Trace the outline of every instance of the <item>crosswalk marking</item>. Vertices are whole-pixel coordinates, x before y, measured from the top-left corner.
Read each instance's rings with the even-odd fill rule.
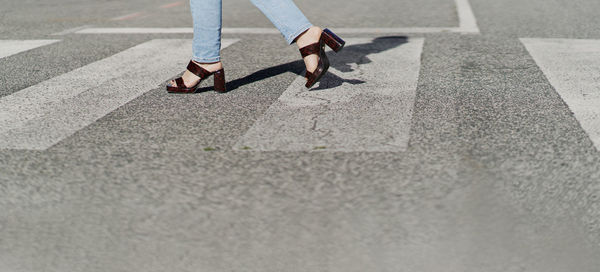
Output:
[[[600,40],[553,39],[544,39],[522,38],[522,42],[555,89],[571,110],[598,150],[600,150]]]
[[[338,56],[331,56],[332,66],[331,73],[322,78],[320,84],[328,88],[322,90],[318,88],[308,91],[304,88],[305,79],[299,76],[256,123],[235,144],[234,149],[264,151],[306,151],[315,150],[338,151],[404,151],[408,145],[410,126],[420,67],[420,60],[424,39],[420,38],[408,39],[386,39],[375,41],[368,39],[350,39],[344,52]]]
[[[0,59],[29,50],[47,45],[60,41],[61,40],[0,40]]]
[[[0,98],[0,149],[11,149],[44,150],[50,147],[119,107],[161,84],[183,69],[187,63],[192,41],[176,39],[159,39],[146,42],[101,60],[4,97]],[[226,39],[222,44],[224,48],[238,41]]]

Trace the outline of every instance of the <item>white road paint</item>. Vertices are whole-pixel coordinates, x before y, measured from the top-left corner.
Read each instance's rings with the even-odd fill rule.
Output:
[[[476,19],[473,12],[468,0],[455,0],[455,2],[459,19],[459,31],[455,32],[479,34],[480,31],[477,25]]]
[[[83,29],[90,28],[93,26],[91,25],[84,25],[82,26],[76,27],[68,29],[58,32],[51,34],[52,35],[56,36],[65,35],[76,32]]]
[[[180,6],[184,4],[184,2],[182,1],[176,1],[178,2],[168,3],[170,4],[161,5],[160,8],[167,9],[174,7]]]
[[[424,38],[415,38],[407,41],[399,39],[386,39],[375,42],[369,39],[349,39],[343,54],[337,56],[330,53],[332,65],[330,71],[311,91],[304,87],[305,79],[299,76],[257,122],[234,144],[234,149],[241,150],[268,151],[310,151],[314,150],[351,152],[356,151],[378,152],[385,151],[404,151],[407,147],[419,72],[421,55]],[[326,88],[319,90],[319,83]]]
[[[332,28],[336,33],[341,34],[399,34],[422,33],[429,33],[452,32],[462,32],[461,28],[451,27],[404,27],[402,28]]]
[[[335,33],[342,34],[399,34],[422,33],[432,33],[449,32],[460,33],[465,32],[462,28],[445,27],[408,27],[404,28],[331,28]],[[144,28],[137,27],[135,28],[90,28],[77,30],[75,33],[80,34],[162,34],[185,33],[189,34],[193,33],[193,28]],[[222,28],[222,34],[279,34],[280,32],[275,28]]]
[[[468,0],[455,0],[459,22],[459,27],[409,27],[387,28],[332,28],[336,33],[343,34],[399,34],[422,33],[432,33],[449,32],[471,34],[477,34],[480,32],[473,12]],[[82,29],[74,32],[80,34],[133,34],[188,33],[193,33],[193,28],[141,28],[92,28]],[[274,28],[223,28],[222,32],[226,34],[279,34],[278,30]]]
[[[193,33],[193,28],[141,28],[92,28],[82,29],[75,32],[81,34],[162,34],[185,33]],[[228,34],[277,34],[280,32],[274,28],[223,28],[221,33]]]
[[[125,27],[123,28],[89,28],[76,31],[75,33],[80,34],[160,34],[165,33],[163,34],[180,33],[193,33],[193,28],[153,28],[131,27]]]
[[[597,150],[600,150],[600,40],[553,39],[522,38],[522,42],[552,85],[572,111],[582,127],[590,137]]]
[[[16,54],[36,48],[44,46],[60,41],[61,40],[0,40],[0,59]]]
[[[134,18],[139,17],[145,14],[145,12],[135,12],[133,13],[117,17],[112,18],[109,20],[117,21],[126,20]]]
[[[192,41],[188,39],[160,39],[149,41],[85,66],[4,97],[0,98],[0,149],[13,149],[44,150],[48,148],[121,106],[150,90],[157,88],[184,68],[190,58],[189,51]],[[236,42],[237,40],[224,39],[222,47],[224,48]]]

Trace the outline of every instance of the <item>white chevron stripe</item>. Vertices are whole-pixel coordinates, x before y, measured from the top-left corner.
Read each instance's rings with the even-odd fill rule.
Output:
[[[326,86],[326,90],[306,90],[304,86],[305,81],[304,77],[298,77],[268,110],[235,145],[233,149],[268,151],[306,151],[315,150],[338,151],[403,151],[407,148],[414,101],[420,67],[420,60],[424,39],[418,38],[404,43],[399,39],[382,40],[373,43],[368,39],[355,39],[349,40],[345,50],[339,57],[332,56],[332,64],[331,73],[324,76],[319,84]],[[365,50],[372,54],[364,55]]]
[[[598,150],[600,150],[600,40],[553,39],[520,39],[554,88],[569,107]]]
[[[47,45],[60,41],[61,40],[0,40],[0,59],[29,50]]]
[[[160,39],[146,42],[114,55],[4,97],[0,98],[0,148],[15,149],[44,150],[146,92],[156,88],[183,69],[189,60],[189,52],[192,40]],[[221,47],[225,48],[238,40],[224,40]]]

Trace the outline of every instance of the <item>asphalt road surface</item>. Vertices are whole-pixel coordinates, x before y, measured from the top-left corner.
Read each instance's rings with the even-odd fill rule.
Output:
[[[0,0],[0,272],[91,271],[344,271],[600,271],[600,15],[600,2],[593,0],[449,0],[295,1],[314,24],[330,28],[349,42],[340,54],[329,53],[332,71],[310,91],[302,88],[303,63],[295,46],[288,46],[268,21],[248,0],[224,0],[223,58],[230,92],[220,95],[209,90],[210,79],[198,94],[168,94],[163,85],[183,71],[191,55],[191,18],[188,1],[164,0],[85,0],[23,1]]]

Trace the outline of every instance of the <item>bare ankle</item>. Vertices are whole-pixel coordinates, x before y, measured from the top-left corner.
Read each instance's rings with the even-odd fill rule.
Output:
[[[197,64],[201,67],[211,72],[213,72],[219,70],[223,68],[222,62],[221,61],[209,63],[203,63],[195,61],[192,61]]]
[[[317,41],[320,37],[322,30],[319,26],[313,26],[299,36],[296,41],[297,46],[300,48],[304,47],[313,43]]]

